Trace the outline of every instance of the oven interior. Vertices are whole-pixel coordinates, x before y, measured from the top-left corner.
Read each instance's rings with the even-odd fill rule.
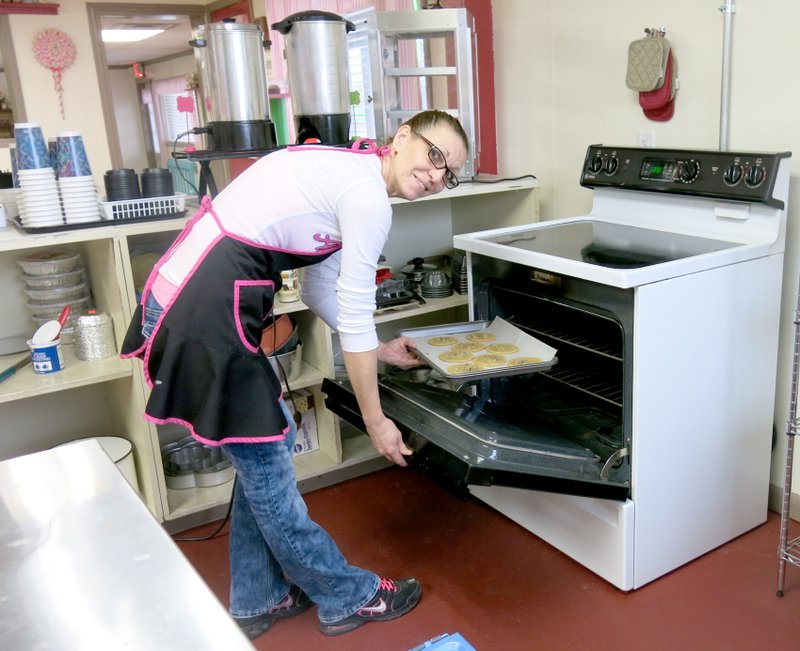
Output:
[[[515,287],[505,278],[484,280],[477,290],[477,308],[480,318],[502,317],[533,336],[556,348],[558,363],[551,369],[519,379],[515,377],[498,378],[477,387],[478,392],[488,392],[485,398],[493,411],[505,414],[524,413],[529,420],[531,429],[542,425],[567,440],[578,444],[593,452],[603,464],[600,477],[629,481],[629,463],[619,462],[630,452],[630,435],[626,428],[625,351],[625,327],[617,316],[602,307],[532,290],[530,282],[523,287]]]
[[[473,273],[478,280],[473,296],[476,320],[489,320],[499,316],[557,349],[557,364],[544,371],[520,375],[477,379],[457,385],[429,369],[406,371],[392,369],[380,379],[381,402],[386,415],[397,424],[414,453],[411,463],[457,494],[466,495],[469,485],[501,485],[621,500],[630,496],[631,458],[629,363],[631,344],[632,295],[630,291],[589,284],[579,279],[563,278],[559,284],[542,289],[532,268],[505,263],[500,275]],[[344,377],[323,384],[328,408],[358,427],[364,429],[350,385]]]

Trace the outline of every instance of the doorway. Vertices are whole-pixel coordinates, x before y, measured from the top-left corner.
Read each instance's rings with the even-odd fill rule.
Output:
[[[150,92],[146,82],[137,85],[129,83],[134,74],[134,64],[139,64],[146,70],[148,65],[169,65],[170,61],[191,55],[192,50],[189,44],[193,29],[205,22],[205,7],[198,5],[87,3],[89,21],[111,160],[114,168],[126,167],[126,159],[138,161],[136,166],[161,166],[156,154],[153,109],[142,103],[142,97]],[[160,34],[134,43],[114,44],[104,43],[101,32],[108,28],[125,29],[159,28],[163,30]],[[130,95],[120,111],[121,92]],[[176,68],[176,76],[185,75],[186,65]]]

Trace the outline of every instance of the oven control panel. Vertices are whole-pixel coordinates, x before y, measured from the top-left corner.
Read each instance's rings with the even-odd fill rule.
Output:
[[[693,196],[711,197],[733,201],[753,202],[783,208],[783,202],[773,197],[774,183],[781,160],[791,156],[790,152],[770,153],[618,147],[593,145],[588,148],[581,176],[581,185],[588,187],[608,187],[629,190],[664,192]]]

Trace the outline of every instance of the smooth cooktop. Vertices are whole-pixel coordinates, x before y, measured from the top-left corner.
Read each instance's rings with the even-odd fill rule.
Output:
[[[551,225],[542,224],[528,230],[482,238],[488,242],[611,268],[632,269],[741,246],[737,243],[651,229],[591,220],[585,220]]]

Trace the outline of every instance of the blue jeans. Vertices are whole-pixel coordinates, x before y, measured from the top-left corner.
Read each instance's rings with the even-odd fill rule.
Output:
[[[142,334],[145,338],[149,338],[152,334],[152,332],[163,310],[163,308],[154,297],[152,291],[148,296],[144,308],[144,322],[142,328]]]
[[[237,473],[231,516],[230,549],[231,580],[230,611],[233,617],[250,617],[265,613],[281,601],[289,591],[289,582],[299,585],[318,606],[318,617],[322,622],[331,623],[351,615],[373,598],[378,589],[379,577],[371,572],[349,565],[330,536],[309,517],[306,506],[297,488],[292,453],[297,431],[286,404],[280,400],[291,429],[285,440],[268,443],[247,443],[227,444],[223,446]]]

